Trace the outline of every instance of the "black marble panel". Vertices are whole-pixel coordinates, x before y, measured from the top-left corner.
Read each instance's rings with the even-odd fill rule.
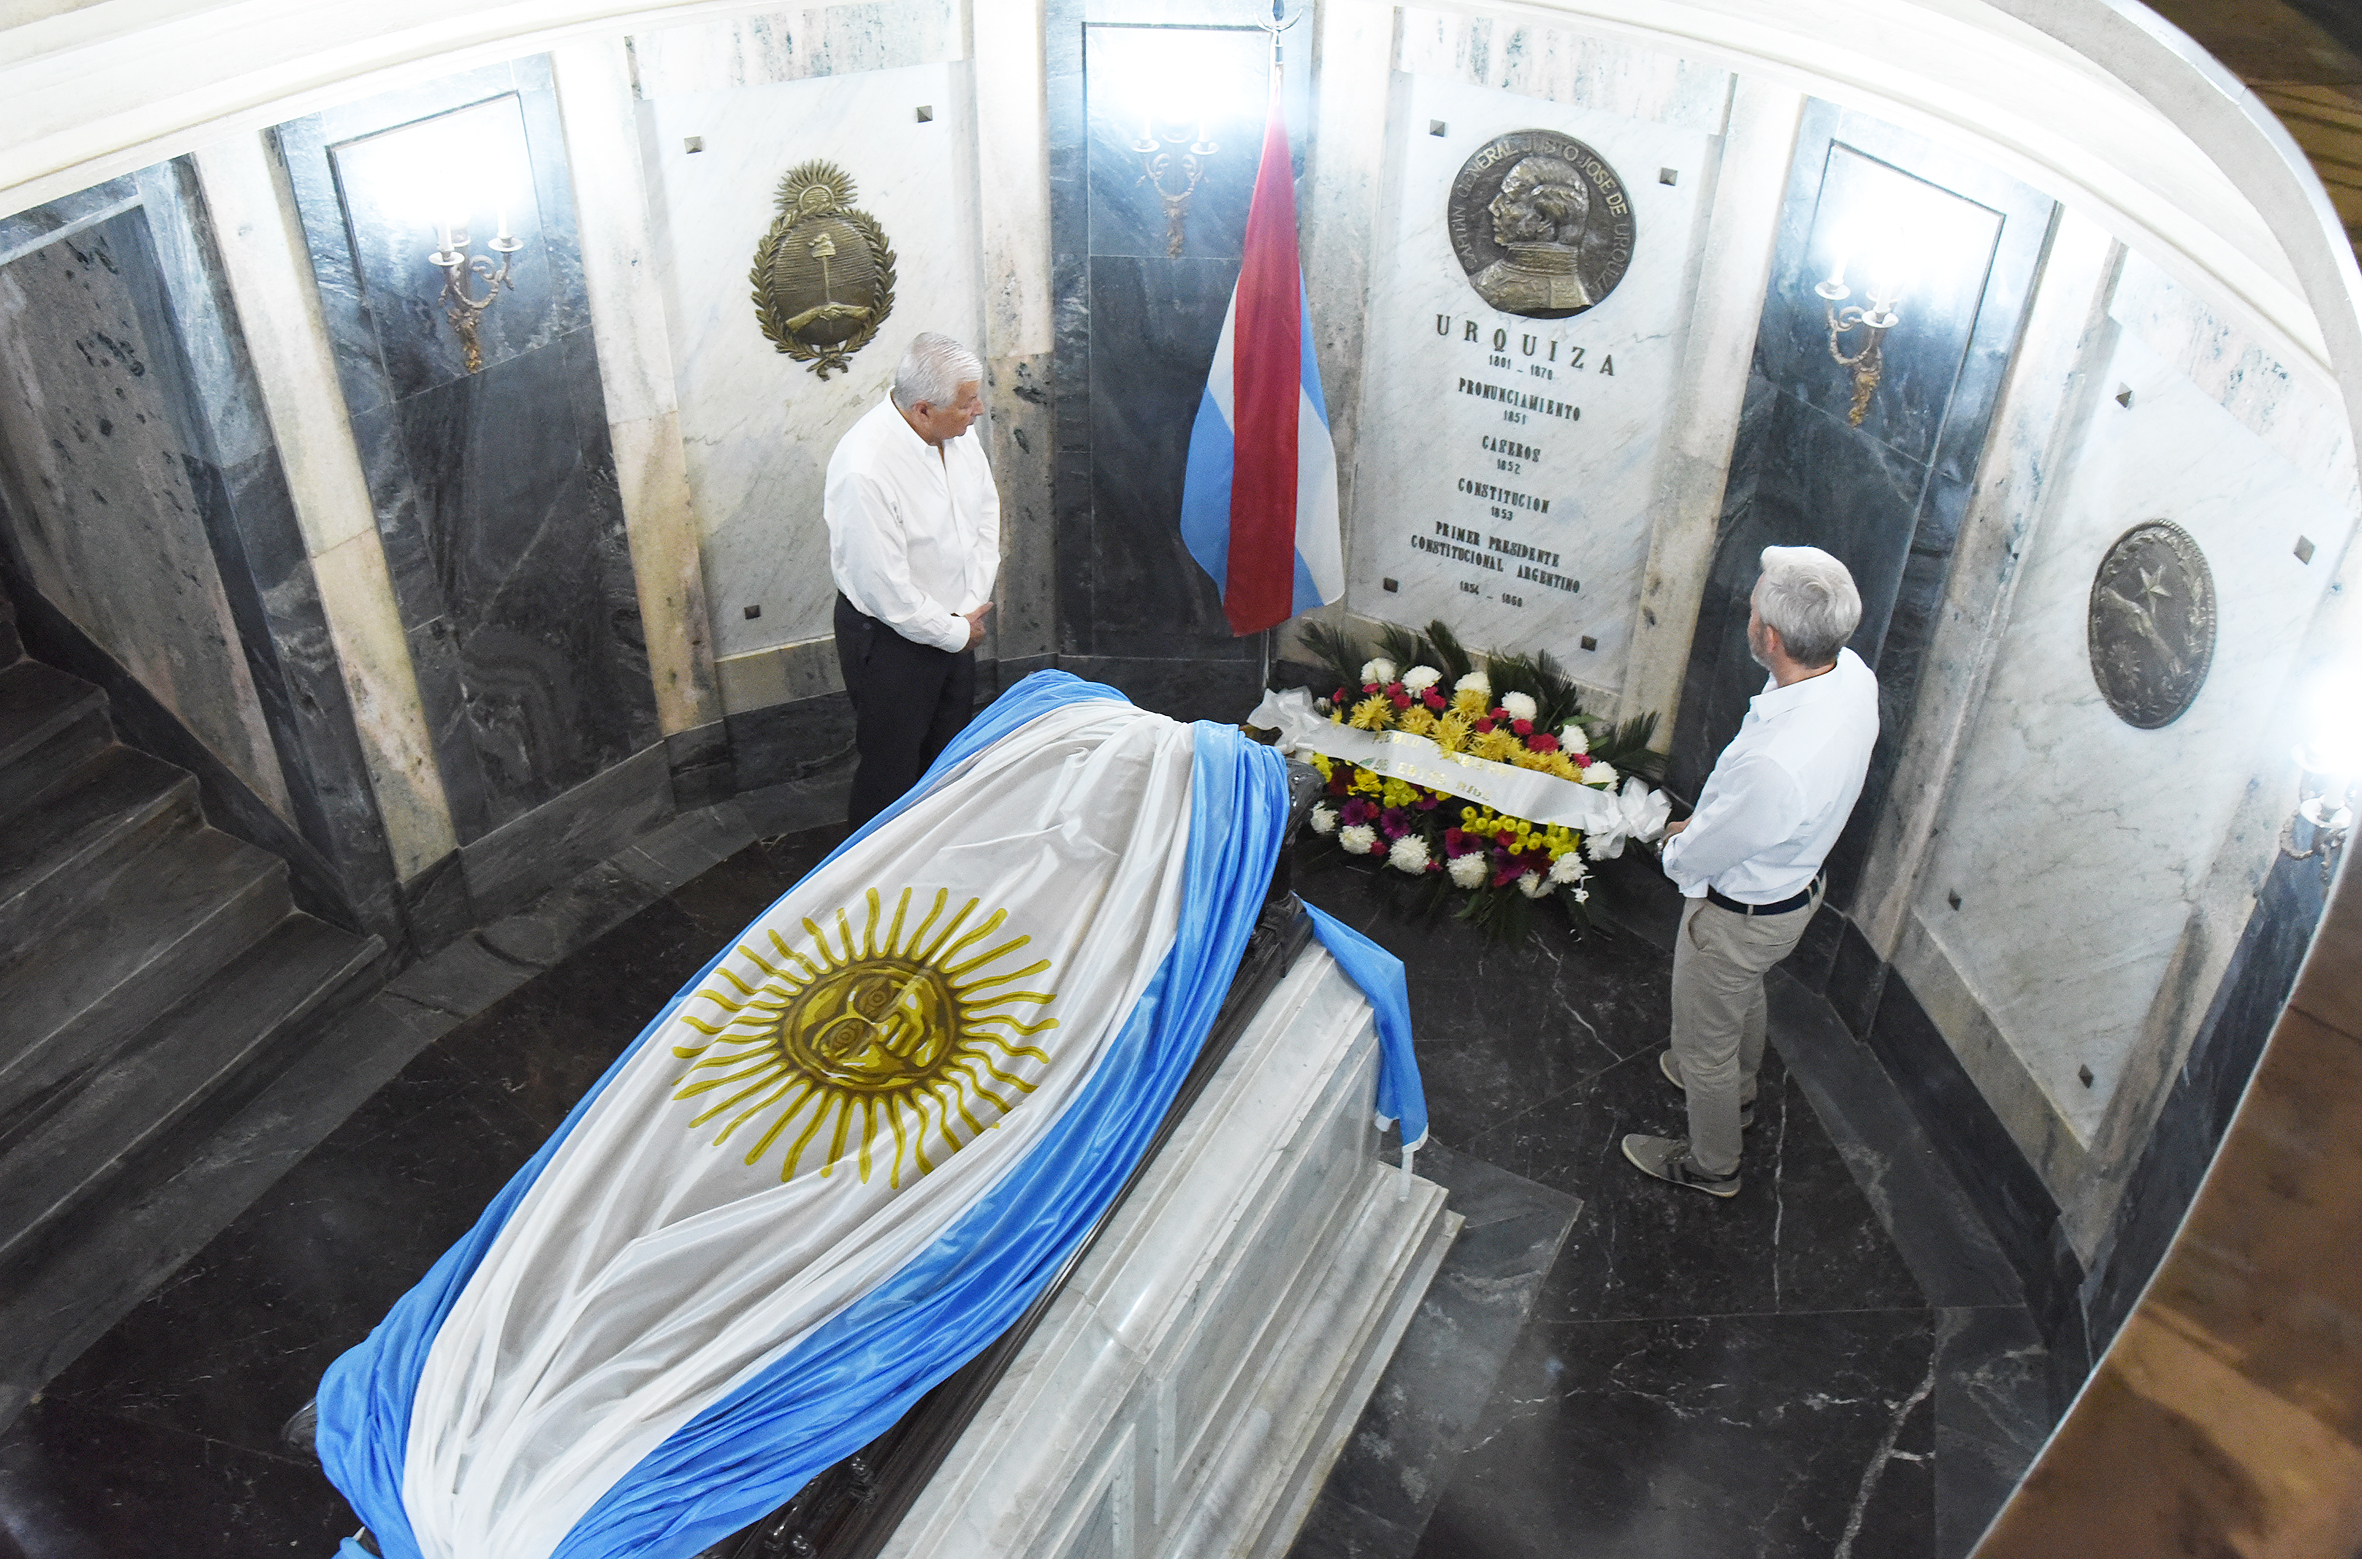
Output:
[[[549,887],[569,881],[670,819],[676,811],[664,745],[657,741],[626,760],[611,765],[569,791],[460,846],[470,906],[482,921],[528,905]]]
[[[2013,1492],[2059,1417],[2050,1403],[2044,1346],[2024,1310],[2010,1307],[1944,1308],[1937,1313],[1934,1433],[1935,1559],[1966,1559],[1992,1519]]]
[[[726,723],[740,792],[807,779],[829,768],[851,762],[854,757],[854,718],[849,698],[841,692],[776,705],[727,716]]]
[[[726,722],[719,721],[667,736],[665,742],[675,801],[685,811],[725,800],[738,791]]]
[[[1182,720],[1209,720],[1233,724],[1243,721],[1261,699],[1262,690],[1258,664],[1250,662],[1193,660],[1166,658],[1067,655],[1058,658],[1058,668],[1087,679],[1115,687],[1138,706]]]
[[[2276,856],[2240,939],[2128,1181],[2095,1265],[2086,1299],[2093,1348],[2100,1351],[2113,1338],[2171,1243],[2220,1143],[2294,983],[2325,904],[2327,890],[2318,859],[2298,859]]]
[[[2055,202],[1985,166],[1862,114],[1815,101],[1799,133],[1712,570],[1677,719],[1669,774],[1678,790],[1694,795],[1763,681],[1745,654],[1746,600],[1764,544],[1820,545],[1848,563],[1863,594],[1864,617],[1851,645],[1880,676],[1883,736],[1847,835],[1830,859],[1831,903],[1850,904],[1872,824],[1883,804],[1917,693],[1920,667],[1945,587],[1958,528],[2055,213]],[[1849,424],[1852,375],[1830,360],[1827,304],[1813,291],[1840,251],[1876,248],[1881,227],[1914,233],[1898,324],[1883,343],[1884,373],[1860,427]]]
[[[1849,918],[1837,915],[1838,942],[1828,977],[1820,989],[1846,1027],[1856,1037],[1868,1035],[1890,970]]]
[[[2057,1258],[2059,1210],[2050,1193],[1903,979],[1887,978],[1866,1041],[1887,1073],[1895,1081],[1960,1185],[1969,1193],[1990,1232],[2018,1275],[2027,1304],[2049,1341],[2082,1278],[2079,1271],[2065,1282],[2067,1306],[2061,1304],[2062,1273]]]
[[[660,739],[592,340],[563,135],[546,61],[535,57],[403,89],[280,126],[277,133],[305,231],[454,822],[463,845],[533,812]],[[508,288],[482,316],[483,370],[468,373],[436,296],[440,274],[424,260],[444,209],[461,204],[480,248],[502,208],[521,241]]]
[[[1117,23],[1084,28],[1089,244],[1091,254],[1165,257],[1172,253],[1172,206],[1179,206],[1180,256],[1236,258],[1240,253],[1264,135],[1268,96],[1269,43],[1263,30],[1202,25],[1176,27]]]
[[[1190,432],[1238,271],[1235,260],[1091,259],[1091,543],[1088,555],[1098,613],[1090,652],[1105,655],[1190,655],[1206,659],[1260,658],[1257,641],[1233,638],[1214,582],[1187,553],[1177,527]]]

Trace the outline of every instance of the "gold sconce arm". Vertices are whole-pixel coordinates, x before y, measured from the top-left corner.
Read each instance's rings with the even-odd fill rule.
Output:
[[[1895,299],[1878,296],[1874,288],[1868,307],[1842,306],[1852,292],[1838,279],[1833,277],[1816,285],[1815,291],[1826,303],[1830,356],[1839,366],[1852,370],[1853,396],[1848,416],[1849,425],[1860,427],[1883,371],[1882,344],[1886,332],[1901,322],[1892,305]],[[1840,341],[1858,327],[1868,332],[1866,342],[1848,356]]]
[[[470,238],[464,230],[447,233],[444,246],[431,253],[428,260],[446,274],[441,296],[447,316],[462,345],[465,371],[475,374],[483,366],[478,324],[482,313],[494,303],[503,289],[514,290],[511,269],[513,257],[524,245],[505,230],[505,217],[502,232],[487,244],[500,257],[497,269],[488,257],[469,255]],[[472,295],[468,279],[471,274],[486,283],[481,296]]]

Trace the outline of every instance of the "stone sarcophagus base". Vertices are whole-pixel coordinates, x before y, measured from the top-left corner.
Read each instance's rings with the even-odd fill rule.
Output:
[[[886,1559],[1205,1559],[1284,1554],[1459,1225],[1440,1188],[1384,1164],[1371,1118],[1379,1051],[1370,1006],[1327,954],[1311,946],[1273,991],[884,1545]]]

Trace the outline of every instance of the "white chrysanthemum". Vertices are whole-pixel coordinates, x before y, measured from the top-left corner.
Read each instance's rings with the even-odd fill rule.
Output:
[[[1518,692],[1512,692],[1502,696],[1501,705],[1513,720],[1531,721],[1537,716],[1538,707],[1532,697]]]
[[[1587,734],[1579,723],[1570,721],[1563,726],[1558,734],[1562,749],[1572,754],[1586,754],[1588,750]]]
[[[1491,687],[1487,674],[1481,671],[1473,671],[1459,678],[1454,685],[1455,693],[1473,689],[1490,697]]]
[[[1404,673],[1401,680],[1406,691],[1414,695],[1422,694],[1441,680],[1441,673],[1433,667],[1418,665]]]
[[[1550,882],[1561,884],[1576,883],[1588,874],[1578,852],[1570,850],[1554,860],[1549,875]]]
[[[1322,802],[1313,808],[1308,821],[1316,834],[1326,835],[1331,833],[1338,827],[1339,815],[1336,809]]]
[[[1342,848],[1349,853],[1361,855],[1370,853],[1375,846],[1377,837],[1375,830],[1367,824],[1357,824],[1345,827],[1338,832],[1337,839]]]
[[[1376,684],[1380,686],[1394,682],[1398,668],[1390,660],[1380,657],[1367,661],[1361,669],[1361,680],[1364,685]]]
[[[1388,854],[1388,864],[1406,873],[1415,875],[1422,874],[1427,870],[1430,858],[1426,840],[1419,835],[1409,834],[1395,840]]]
[[[1480,852],[1472,852],[1452,858],[1447,865],[1447,872],[1454,885],[1463,889],[1472,889],[1481,885],[1486,879],[1488,868],[1487,857]]]
[[[1619,778],[1616,770],[1606,760],[1594,759],[1582,769],[1583,783],[1603,787],[1612,787]]]
[[[1518,890],[1529,899],[1537,899],[1545,895],[1549,889],[1541,874],[1528,869],[1515,880]]]

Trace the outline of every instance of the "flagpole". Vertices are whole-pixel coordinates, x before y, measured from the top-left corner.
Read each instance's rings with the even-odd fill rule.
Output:
[[[1261,24],[1270,36],[1270,90],[1275,106],[1275,112],[1284,112],[1284,105],[1279,104],[1284,74],[1283,65],[1282,32],[1301,18],[1301,8],[1296,18],[1285,16],[1285,0],[1272,0],[1271,21]],[[1267,690],[1271,687],[1272,653],[1275,628],[1265,628],[1261,634],[1261,690]]]

